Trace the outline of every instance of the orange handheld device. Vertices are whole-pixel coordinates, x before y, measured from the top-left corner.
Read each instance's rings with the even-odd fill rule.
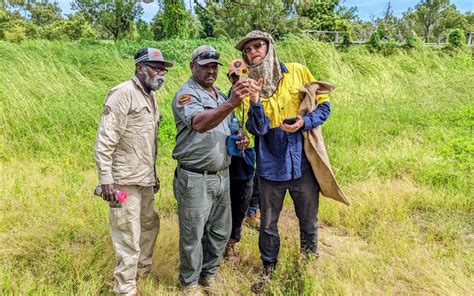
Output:
[[[249,76],[249,70],[246,68],[243,67],[239,69],[239,80],[243,80],[248,78]]]

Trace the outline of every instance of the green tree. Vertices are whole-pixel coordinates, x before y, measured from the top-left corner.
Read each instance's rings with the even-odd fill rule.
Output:
[[[183,0],[164,0],[162,8],[163,36],[165,38],[187,38],[193,35],[193,33],[191,30],[191,18],[190,14],[186,11]]]
[[[301,23],[309,27],[303,28],[306,29],[321,30],[336,31],[336,8],[339,2],[340,1],[322,0],[303,0],[296,4],[296,11],[299,17],[305,20]]]
[[[375,20],[376,27],[382,41],[383,40],[389,40],[398,39],[400,42],[402,38],[400,28],[402,21],[394,15],[392,6],[390,1],[385,10],[383,17]]]
[[[4,32],[8,30],[11,26],[12,23],[11,18],[8,12],[2,8],[0,10],[0,39],[3,39],[4,37]]]
[[[438,28],[445,15],[446,10],[452,6],[449,0],[421,0],[420,3],[415,6],[414,16],[413,16],[419,26],[420,32],[423,37],[425,42],[429,42],[431,38],[435,38],[439,36],[433,36],[433,32],[439,32]]]
[[[59,20],[52,23],[50,25],[44,26],[43,30],[39,33],[42,38],[50,40],[78,40],[84,38],[91,38],[96,36],[96,32],[93,28],[91,24],[86,20],[84,16],[79,13],[71,16],[66,20]]]
[[[162,12],[158,12],[154,17],[151,24],[151,30],[153,34],[153,38],[156,40],[160,40],[164,38],[164,35],[163,30],[164,32],[163,25],[163,14]]]
[[[227,0],[214,1],[206,0],[203,6],[199,4],[196,8],[197,15],[202,26],[201,36],[240,36],[244,35],[251,30],[257,29],[271,33],[276,39],[288,33],[291,29],[289,19],[291,14],[294,9],[293,5],[295,1],[281,0],[264,0],[260,1],[252,0],[243,1]]]
[[[443,11],[443,16],[439,23],[433,30],[433,34],[436,38],[442,35],[447,35],[454,29],[461,29],[467,31],[469,26],[467,21],[463,14],[457,10],[455,6],[453,5],[447,8]]]
[[[140,19],[135,23],[137,34],[138,32],[138,38],[144,40],[152,40],[154,39],[154,35],[152,31],[151,25]]]
[[[74,0],[72,4],[73,9],[83,14],[89,22],[96,26],[100,29],[104,29],[105,33],[105,37],[111,37],[114,39],[121,39],[128,35],[131,31],[134,23],[143,13],[143,9],[141,5],[138,1],[128,0],[124,1],[114,0]]]
[[[2,0],[2,7],[6,9],[23,11],[24,17],[26,18],[28,11],[28,7],[33,4],[36,3],[36,0]]]
[[[357,20],[351,23],[351,38],[352,40],[361,41],[365,41],[369,39],[372,33],[375,29],[375,27],[373,23],[367,21]]]
[[[11,42],[19,43],[22,41],[26,39],[26,31],[24,27],[23,26],[15,25],[8,30],[4,32],[4,39]]]
[[[199,21],[201,25],[201,28],[199,36],[202,38],[212,37],[216,37],[214,33],[214,28],[216,24],[217,20],[216,16],[209,13],[209,11],[202,6],[198,5],[195,11],[196,11],[197,16]]]
[[[43,1],[45,2],[40,2],[35,4],[31,3],[27,4],[27,9],[31,15],[30,18],[32,22],[36,25],[41,26],[49,25],[56,21],[61,20],[61,10],[57,3],[50,3],[47,1]]]
[[[467,25],[466,31],[469,32],[474,32],[474,13],[472,12],[469,12],[465,13],[464,17],[466,21]]]

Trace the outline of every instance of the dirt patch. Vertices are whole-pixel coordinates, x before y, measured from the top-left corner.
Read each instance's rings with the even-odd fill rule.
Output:
[[[330,226],[320,221],[318,223],[319,227],[318,236],[318,251],[320,260],[322,260],[336,256],[342,252],[366,253],[363,255],[371,255],[366,251],[365,251],[367,244],[366,242],[357,237],[344,235],[339,228]],[[293,205],[285,204],[280,215],[279,225],[280,235],[284,240],[299,243],[300,238],[299,235],[299,224],[294,209]]]

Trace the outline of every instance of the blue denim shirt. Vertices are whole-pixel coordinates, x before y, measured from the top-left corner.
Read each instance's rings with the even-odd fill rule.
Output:
[[[301,178],[302,174],[310,169],[310,165],[304,153],[302,129],[292,134],[277,128],[269,129],[269,119],[265,114],[260,101],[257,105],[251,104],[249,115],[246,125],[249,132],[255,135],[255,148],[257,156],[257,175],[267,180],[274,181],[284,181]],[[308,114],[303,117],[305,124],[303,130],[309,130],[323,124],[330,115],[330,102],[324,102],[317,107],[314,111]]]

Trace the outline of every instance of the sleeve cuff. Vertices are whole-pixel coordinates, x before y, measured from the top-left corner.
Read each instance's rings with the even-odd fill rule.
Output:
[[[110,184],[114,184],[114,181],[112,176],[110,175],[102,175],[100,176],[99,177],[99,181],[101,185]]]
[[[255,107],[262,107],[262,105],[260,99],[256,102],[258,103],[253,103],[252,99],[251,101],[250,99],[250,106]]]
[[[303,130],[306,131],[311,129],[311,121],[309,117],[305,115],[306,116],[303,116],[304,123]]]

